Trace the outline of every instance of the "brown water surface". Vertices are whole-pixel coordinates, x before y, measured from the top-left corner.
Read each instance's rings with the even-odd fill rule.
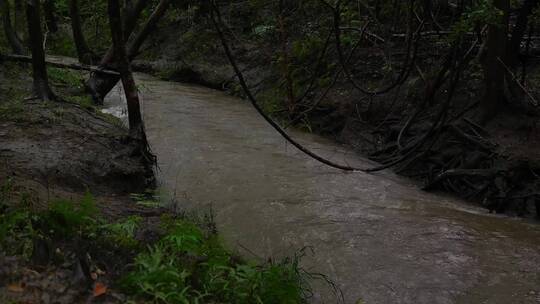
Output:
[[[306,269],[328,275],[344,293],[345,303],[430,303],[540,303],[540,229],[538,225],[517,219],[488,215],[485,211],[447,197],[423,192],[411,182],[386,171],[378,174],[346,173],[321,165],[295,150],[264,122],[246,102],[216,91],[195,86],[161,81],[146,75],[138,75],[138,81],[143,93],[144,113],[149,141],[159,161],[159,179],[166,192],[176,195],[183,208],[202,211],[214,210],[218,227],[227,242],[246,256],[280,257],[294,254],[300,248],[310,246],[315,251],[302,261]],[[334,143],[306,133],[294,132],[294,137],[317,152],[336,161],[365,167],[373,163]],[[314,303],[336,303],[336,297],[321,283],[315,283]],[[123,107],[114,91],[107,102],[109,112],[121,115]]]

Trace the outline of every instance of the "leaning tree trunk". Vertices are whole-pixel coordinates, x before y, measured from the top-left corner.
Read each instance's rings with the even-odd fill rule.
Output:
[[[120,6],[118,0],[108,0],[108,7],[109,21],[111,29],[111,35],[114,52],[115,61],[117,62],[118,71],[120,72],[127,102],[130,134],[137,139],[141,139],[145,138],[143,121],[140,109],[140,105],[138,93],[134,79],[130,68],[130,64],[127,56],[124,37],[122,29],[123,28],[120,10]]]
[[[58,31],[58,27],[56,15],[56,9],[54,0],[45,0],[43,4],[45,19],[46,24],[48,29],[51,33],[55,33]]]
[[[85,84],[87,91],[92,95],[93,99],[96,104],[102,104],[107,93],[112,89],[119,79],[118,77],[104,77],[96,73],[93,73]],[[125,38],[129,37],[135,28],[137,21],[143,10],[149,2],[149,0],[138,0],[129,14],[124,17],[123,30]],[[111,46],[101,60],[99,66],[108,69],[116,69],[114,61],[114,50]],[[108,83],[114,83],[112,87],[108,90],[100,88],[104,87],[108,87]]]
[[[128,50],[128,58],[131,62],[138,54],[144,42],[148,37],[152,31],[156,28],[157,24],[165,14],[168,8],[171,1],[169,0],[161,0],[156,8],[147,21],[143,26],[141,30],[134,38],[130,44]]]
[[[485,92],[480,104],[480,121],[485,124],[496,115],[500,110],[505,100],[505,78],[506,70],[505,65],[507,61],[507,49],[508,41],[507,37],[508,31],[508,14],[510,7],[509,0],[494,0],[493,3],[496,8],[504,13],[499,24],[493,24],[489,26],[485,52],[483,59],[484,78],[485,86]]]
[[[69,7],[73,37],[75,44],[79,61],[80,63],[89,64],[93,64],[93,54],[90,49],[85,39],[84,34],[81,27],[81,20],[79,12],[78,0],[69,0]]]
[[[54,99],[54,95],[49,87],[48,78],[45,60],[45,53],[43,47],[43,35],[41,25],[41,21],[39,0],[26,0],[26,12],[27,18],[30,47],[32,55],[33,81],[33,88],[35,97],[46,101]]]
[[[131,61],[139,53],[139,49],[150,34],[155,28],[160,19],[163,17],[170,3],[170,0],[161,0],[156,8],[142,28],[140,32],[133,38],[131,43],[127,52],[128,60]],[[93,74],[87,83],[87,87],[97,103],[102,103],[104,98],[114,87],[119,80],[119,77],[108,75],[103,75]],[[117,64],[113,58],[108,58],[107,54],[104,59],[108,59],[106,63],[101,65],[114,69],[118,69]],[[129,33],[133,32],[133,28],[129,29]],[[129,24],[127,20],[125,24]],[[128,33],[127,29],[124,33]],[[126,38],[129,35],[125,35]]]
[[[2,22],[4,29],[5,34],[9,44],[15,54],[19,54],[20,55],[25,53],[25,49],[23,45],[12,26],[10,13],[10,9],[9,0],[0,0],[0,8],[2,16]]]

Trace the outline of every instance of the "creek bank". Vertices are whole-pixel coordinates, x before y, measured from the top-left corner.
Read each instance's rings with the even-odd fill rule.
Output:
[[[48,233],[36,234],[39,229],[31,216],[49,209],[54,202],[72,202],[64,207],[78,206],[88,190],[96,194],[92,200],[99,212],[101,220],[113,222],[133,216],[141,217],[144,229],[140,229],[140,242],[149,242],[156,228],[163,210],[138,206],[129,194],[143,191],[154,186],[153,168],[137,152],[137,144],[129,139],[127,131],[119,120],[112,116],[103,114],[91,105],[90,100],[84,93],[80,80],[86,74],[49,68],[50,81],[59,101],[46,102],[30,99],[32,82],[29,66],[25,64],[0,63],[0,206],[2,213],[0,220],[2,244],[0,249],[0,302],[14,301],[28,303],[73,303],[84,302],[93,298],[92,289],[97,282],[88,281],[90,266],[94,274],[99,268],[108,270],[98,282],[108,285],[119,272],[117,265],[123,265],[134,256],[132,252],[121,258],[121,254],[116,249],[97,247],[91,252],[91,242],[85,239],[50,239]],[[112,291],[103,297],[104,303],[122,303],[126,297],[117,291]],[[16,243],[5,243],[9,238],[16,238]],[[74,219],[67,216],[65,226]],[[94,261],[86,260],[86,256],[92,256]],[[19,247],[18,252],[9,252]]]
[[[129,139],[127,131],[115,117],[99,113],[96,108],[90,106],[81,88],[76,86],[78,74],[57,70],[51,70],[62,75],[54,87],[59,96],[70,96],[69,100],[45,103],[35,100],[25,100],[32,92],[28,86],[31,82],[26,69],[13,65],[2,67],[0,78],[0,119],[1,130],[0,135],[0,180],[12,179],[15,183],[31,181],[40,185],[50,191],[56,188],[74,192],[83,192],[87,189],[104,194],[127,194],[151,187],[154,182],[152,167],[137,152],[137,143]]]
[[[153,167],[139,153],[140,149],[130,138],[121,120],[100,111],[91,104],[90,97],[85,94],[80,80],[88,75],[55,69],[49,69],[53,91],[57,93],[58,101],[43,102],[26,98],[31,94],[29,71],[25,65],[4,64],[0,68],[0,303],[127,303],[232,303],[304,303],[311,292],[298,263],[299,255],[280,261],[249,261],[242,259],[222,245],[211,216],[202,214],[185,215],[178,211],[177,202],[167,202],[151,189],[155,186]]]

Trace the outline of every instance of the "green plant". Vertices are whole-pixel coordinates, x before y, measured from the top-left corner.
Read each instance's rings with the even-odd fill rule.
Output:
[[[496,25],[500,24],[502,27],[502,20],[503,12],[495,8],[491,0],[482,0],[462,14],[461,19],[453,25],[451,33],[449,36],[449,41],[454,41],[459,39],[468,32],[473,30],[475,26],[487,24],[492,25]]]
[[[111,242],[121,247],[130,248],[136,247],[139,244],[135,237],[136,232],[139,227],[142,218],[138,216],[131,216],[122,221],[110,224],[106,224],[101,227],[104,229],[104,233]]]
[[[78,96],[76,95],[70,95],[72,96],[67,96],[66,99],[74,103],[78,104],[82,107],[86,109],[94,109],[94,104],[91,97],[87,95]]]
[[[134,193],[130,194],[131,199],[135,201],[137,205],[139,205],[151,208],[156,208],[161,206],[162,204],[159,194],[156,193],[152,190],[146,190],[145,192],[141,193]]]
[[[32,238],[36,235],[32,225],[32,214],[30,211],[27,196],[23,195],[17,207],[15,207],[8,205],[14,190],[12,181],[8,179],[8,180],[4,182],[0,188],[0,249],[7,254],[19,254],[26,258],[30,256],[32,249]]]
[[[93,196],[89,193],[86,193],[79,204],[66,200],[59,200],[52,203],[47,211],[40,217],[42,229],[58,237],[87,236],[95,235],[96,231],[98,228],[98,222],[96,218],[97,210]]]
[[[55,35],[51,36],[47,44],[47,49],[48,53],[64,56],[73,57],[77,57],[77,53],[76,50],[75,45],[71,36],[66,33],[62,33],[61,35]]]
[[[53,85],[61,86],[65,86],[75,88],[82,88],[82,75],[76,72],[64,69],[49,67],[47,70],[49,78]]]
[[[168,254],[158,245],[153,247],[149,247],[147,252],[140,254],[135,258],[134,265],[135,270],[126,276],[121,283],[124,287],[131,290],[135,295],[144,297],[155,303],[191,303],[194,296],[190,295],[190,288],[187,282],[187,278],[191,275],[186,270],[179,269],[177,265],[178,262]]]
[[[196,303],[203,302],[232,303],[303,303],[305,296],[305,286],[298,264],[298,259],[286,260],[280,263],[272,263],[262,264],[244,262],[234,257],[222,244],[216,234],[205,232],[193,223],[184,219],[177,219],[170,217],[163,217],[163,229],[167,232],[156,244],[137,256],[134,263],[132,271],[121,280],[121,286],[127,291],[138,297],[157,303]]]
[[[5,206],[2,206],[2,213],[0,216],[0,249],[8,254],[20,254],[27,258],[30,256],[32,245],[32,239],[35,234],[32,224],[32,216],[30,212],[26,210],[9,209]]]

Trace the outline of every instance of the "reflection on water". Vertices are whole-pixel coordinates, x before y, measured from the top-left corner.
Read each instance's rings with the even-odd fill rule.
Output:
[[[326,274],[343,290],[347,304],[361,299],[366,303],[540,303],[540,227],[518,220],[487,215],[484,210],[465,205],[446,197],[422,192],[412,183],[386,171],[378,174],[346,173],[326,167],[309,159],[289,145],[276,133],[244,102],[206,88],[160,81],[147,75],[138,75],[138,82],[143,84],[144,108],[148,138],[159,161],[159,178],[167,192],[176,194],[183,208],[202,211],[213,209],[219,229],[228,243],[246,256],[275,257],[291,255],[300,248],[311,246],[316,254],[305,257],[303,266],[309,270]],[[294,133],[296,138],[319,153],[338,161],[366,167],[370,162],[334,143],[313,135]],[[325,288],[316,283],[317,291],[313,303],[336,303],[336,298]]]

